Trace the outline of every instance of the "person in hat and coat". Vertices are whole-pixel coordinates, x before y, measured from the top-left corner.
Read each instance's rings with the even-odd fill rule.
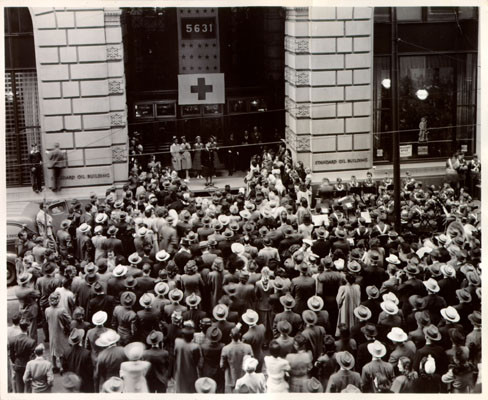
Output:
[[[98,354],[104,349],[96,345],[96,340],[109,328],[103,327],[108,318],[107,312],[103,311],[98,311],[92,315],[91,321],[94,327],[88,330],[86,334],[85,347],[90,351],[92,364],[94,368],[97,361]]]
[[[325,331],[324,327],[316,325],[318,319],[316,313],[310,310],[306,310],[302,312],[302,317],[305,327],[301,333],[301,334],[308,342],[308,347],[312,350],[313,361],[315,362],[322,353],[323,351],[323,339],[325,335]]]
[[[65,309],[59,306],[59,294],[55,293],[50,294],[49,301],[50,306],[46,310],[45,315],[49,330],[49,342],[50,354],[52,358],[55,371],[58,370],[58,366],[62,357],[69,351],[69,346],[68,337],[70,329],[71,317]]]
[[[186,297],[185,301],[188,307],[188,310],[184,311],[182,315],[184,320],[192,320],[195,327],[199,327],[201,319],[205,318],[207,314],[205,311],[198,309],[201,302],[201,297],[193,293]]]
[[[137,329],[136,336],[140,341],[144,340],[145,341],[150,332],[159,328],[160,314],[158,310],[153,307],[154,301],[155,296],[151,293],[145,293],[139,298],[139,303],[142,308],[142,310],[137,311],[136,316],[136,327]]]
[[[17,298],[19,305],[19,310],[22,320],[29,322],[29,336],[37,342],[37,332],[39,308],[37,301],[40,296],[40,292],[32,287],[29,286],[33,275],[27,272],[22,274],[18,278],[18,285],[15,291],[15,295]]]
[[[71,350],[64,355],[62,364],[64,372],[68,371],[74,373],[81,378],[81,382],[80,391],[84,393],[93,393],[94,388],[93,385],[93,374],[92,369],[88,367],[91,363],[91,356],[90,351],[83,347],[83,341],[85,333],[84,330],[75,328],[71,332],[68,341],[71,346]]]
[[[253,356],[253,351],[250,345],[241,341],[240,325],[231,329],[231,342],[223,347],[220,362],[220,368],[225,371],[225,393],[233,393],[237,380],[244,375],[243,366],[243,361],[246,356]]]
[[[309,269],[308,264],[304,261],[303,254],[299,254],[294,257],[296,265],[298,266],[300,272],[300,276],[293,278],[290,290],[291,294],[295,299],[296,303],[294,310],[296,313],[300,314],[307,309],[307,301],[311,296],[315,295],[316,289],[316,283],[315,279],[308,275]]]
[[[104,383],[112,377],[118,377],[120,372],[120,365],[127,360],[127,358],[123,347],[117,345],[121,337],[112,329],[108,329],[106,332],[102,333],[95,343],[98,346],[103,349],[98,355],[94,373],[94,378],[95,388],[98,388],[98,392],[103,392]]]
[[[445,349],[438,344],[442,337],[436,325],[432,324],[423,328],[426,343],[423,347],[418,349],[415,355],[414,359],[413,366],[415,370],[419,371],[419,367],[421,362],[424,357],[431,356],[434,358],[437,368],[437,372],[442,375],[447,372],[448,366],[448,361]]]
[[[207,330],[205,336],[206,336],[205,340],[201,345],[202,354],[203,360],[200,372],[200,376],[208,377],[212,379],[216,382],[216,393],[224,393],[224,372],[220,367],[220,362],[222,351],[224,345],[221,341],[222,337],[222,333],[219,328],[210,326]]]
[[[368,350],[372,357],[372,360],[363,367],[361,372],[362,388],[363,393],[377,393],[377,388],[374,382],[376,375],[381,374],[385,376],[391,383],[395,377],[394,368],[391,364],[382,360],[382,359],[386,354],[387,350],[383,343],[377,340],[368,344]]]
[[[114,297],[107,294],[102,285],[98,280],[92,287],[93,292],[91,297],[88,303],[86,314],[86,319],[91,321],[94,314],[99,311],[105,311],[108,315],[112,315],[113,310],[115,306],[115,301]]]
[[[154,330],[150,332],[147,337],[146,342],[150,347],[143,352],[142,359],[149,362],[152,365],[146,375],[146,379],[149,387],[149,392],[154,393],[166,393],[168,383],[170,376],[169,354],[167,350],[161,347],[164,337],[164,335],[159,331]]]
[[[142,359],[145,348],[144,343],[138,342],[131,342],[123,348],[128,361],[125,361],[120,364],[120,369],[119,376],[124,382],[124,393],[148,393],[149,391],[146,379],[146,375],[151,366],[151,363]]]
[[[447,307],[446,299],[437,294],[439,292],[440,288],[436,280],[432,278],[427,279],[429,280],[422,282],[426,288],[427,292],[427,296],[423,298],[424,304],[424,309],[429,311],[432,323],[436,325],[438,324],[441,318],[440,310]]]
[[[127,266],[121,265],[117,265],[112,272],[112,277],[110,277],[107,283],[107,294],[114,297],[115,301],[118,302],[120,298],[120,294],[125,290],[125,281],[127,274],[127,270],[128,272]]]
[[[199,378],[198,374],[202,359],[201,350],[199,345],[193,342],[193,335],[195,330],[191,321],[186,321],[183,325],[183,329],[181,330],[182,338],[176,338],[174,348],[175,366],[174,373],[176,393],[195,393],[195,381]]]
[[[407,357],[412,361],[414,357],[416,352],[416,346],[412,341],[408,339],[408,335],[401,328],[397,327],[393,327],[389,333],[387,334],[387,338],[394,344],[395,348],[391,351],[388,362],[390,362],[393,366],[397,365],[398,361],[401,357]]]
[[[281,296],[279,300],[284,309],[284,311],[275,315],[273,322],[273,331],[275,336],[278,334],[277,325],[282,321],[287,321],[291,326],[291,337],[295,336],[301,328],[303,323],[301,316],[293,311],[296,304],[295,300],[291,294],[288,293],[282,296]]]
[[[136,301],[136,295],[132,292],[126,291],[121,294],[120,299],[120,304],[115,307],[112,318],[112,326],[120,336],[120,346],[124,345],[130,342],[136,333],[137,314],[134,312],[133,307]]]
[[[249,326],[248,330],[242,337],[243,342],[248,344],[252,346],[253,352],[253,356],[259,361],[259,365],[257,367],[257,371],[261,371],[263,364],[264,356],[263,349],[263,345],[265,341],[265,336],[266,330],[264,324],[258,324],[259,318],[259,314],[255,311],[251,309],[247,309],[247,310],[242,316],[242,320]]]
[[[335,358],[340,368],[337,372],[331,375],[328,381],[326,389],[326,393],[340,393],[344,389],[350,384],[360,388],[362,385],[361,377],[359,373],[351,370],[354,368],[355,362],[354,358],[350,352],[346,351],[343,351],[336,353]]]
[[[39,306],[43,323],[42,326],[46,340],[50,339],[49,338],[49,333],[47,323],[45,317],[45,311],[49,306],[49,297],[55,290],[60,285],[59,278],[55,276],[56,264],[49,262],[43,264],[42,269],[42,276],[37,279],[35,287],[40,293],[39,302]]]

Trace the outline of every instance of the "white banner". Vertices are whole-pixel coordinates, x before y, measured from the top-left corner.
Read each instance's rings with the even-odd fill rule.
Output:
[[[224,73],[215,73],[213,74],[182,74],[178,75],[178,101],[179,105],[210,104],[221,104],[225,103],[225,90]]]

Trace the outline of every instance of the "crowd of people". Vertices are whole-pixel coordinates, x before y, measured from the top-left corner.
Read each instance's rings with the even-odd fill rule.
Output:
[[[479,210],[468,189],[446,184],[426,187],[408,174],[401,186],[401,224],[395,224],[391,179],[376,181],[370,173],[362,183],[353,176],[348,183],[325,181],[312,196],[312,173],[300,163],[295,165],[284,146],[253,156],[243,185],[236,194],[229,186],[203,197],[193,194],[174,168],[161,166],[157,159],[131,166],[131,180],[120,193],[110,189],[102,202],[93,193],[88,204],[73,200],[69,216],[57,230],[45,215],[38,219],[40,236],[34,237],[22,230],[18,240],[19,273],[16,291],[20,309],[8,329],[9,372],[11,391],[50,392],[59,372],[59,390],[64,392],[239,393],[287,392],[440,393],[465,393],[481,391],[481,238]]]

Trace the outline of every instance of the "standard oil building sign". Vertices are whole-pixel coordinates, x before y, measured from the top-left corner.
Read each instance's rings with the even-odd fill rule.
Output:
[[[327,172],[333,170],[367,169],[371,167],[371,151],[354,151],[352,152],[318,153],[312,153],[313,169],[314,172]]]

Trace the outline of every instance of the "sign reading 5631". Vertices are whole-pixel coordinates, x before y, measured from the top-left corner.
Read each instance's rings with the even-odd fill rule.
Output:
[[[193,39],[216,39],[216,21],[215,17],[204,17],[198,18],[181,18],[181,35],[182,39],[190,40]]]

